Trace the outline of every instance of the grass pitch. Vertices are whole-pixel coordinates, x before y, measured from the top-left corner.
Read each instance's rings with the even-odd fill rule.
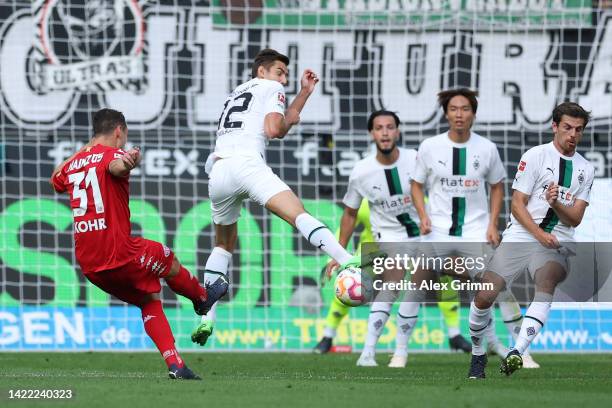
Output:
[[[411,354],[406,369],[387,369],[388,355],[382,353],[376,358],[381,366],[373,368],[355,367],[357,354],[333,354],[324,356],[305,354],[184,353],[183,358],[193,370],[203,377],[203,381],[172,381],[168,379],[164,365],[158,353],[0,353],[0,407],[29,406],[130,408],[145,407],[195,407],[199,408],[236,407],[335,407],[472,407],[603,407],[612,406],[612,354],[559,354],[534,356],[543,367],[535,370],[524,369],[509,377],[500,375],[498,358],[490,356],[486,380],[466,380],[470,356],[463,354]],[[8,389],[69,389],[74,391],[73,400],[8,400]]]

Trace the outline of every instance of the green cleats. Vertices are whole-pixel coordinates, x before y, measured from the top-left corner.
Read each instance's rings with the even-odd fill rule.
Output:
[[[370,253],[361,255],[355,255],[351,257],[348,261],[340,265],[339,270],[343,270],[349,267],[357,267],[362,269],[362,270],[372,266],[375,258],[384,258],[388,255],[384,252],[379,250],[380,251],[374,251]]]
[[[501,364],[500,368],[500,372],[509,376],[516,371],[521,369],[523,367],[523,363],[522,358],[520,354],[517,350],[513,349],[512,348],[505,358],[503,358]]]
[[[212,335],[214,327],[214,321],[203,321],[192,333],[191,338],[192,342],[199,344],[200,346],[204,346],[211,335]]]

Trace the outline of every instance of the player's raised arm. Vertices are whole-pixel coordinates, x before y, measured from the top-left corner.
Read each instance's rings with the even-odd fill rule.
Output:
[[[117,177],[125,177],[129,174],[131,170],[138,166],[142,158],[139,148],[132,148],[118,157],[109,164],[109,172],[113,175]]]
[[[282,138],[286,135],[293,125],[299,123],[300,119],[300,114],[319,80],[315,73],[311,69],[306,69],[303,74],[301,80],[301,87],[300,91],[286,110],[284,116],[276,112],[272,112],[267,114],[264,121],[264,127],[266,135],[271,139]]]

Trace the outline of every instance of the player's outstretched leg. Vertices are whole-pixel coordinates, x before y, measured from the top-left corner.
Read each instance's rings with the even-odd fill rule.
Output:
[[[215,302],[227,292],[228,284],[226,280],[217,285],[206,285],[206,289],[201,286],[196,277],[180,264],[176,257],[173,261],[170,272],[165,278],[168,285],[174,292],[183,296],[191,300],[193,304],[195,312],[199,315],[205,315]]]
[[[348,314],[350,307],[342,304],[335,296],[330,304],[330,308],[326,320],[326,327],[325,325],[323,336],[317,345],[314,347],[313,352],[317,354],[324,354],[329,352],[333,344],[333,338],[335,337],[337,329],[344,317]]]
[[[328,255],[340,264],[340,270],[350,266],[362,266],[362,260],[360,256],[353,256],[347,252],[345,248],[340,244],[328,227],[306,212],[302,203],[298,197],[290,190],[286,190],[276,194],[266,202],[265,207],[284,220],[299,230],[302,235],[314,246],[322,250]]]
[[[190,370],[184,363],[175,347],[175,341],[165,314],[160,300],[155,297],[148,298],[140,305],[145,331],[153,341],[164,359],[169,371],[169,377],[172,379],[183,379],[200,380],[201,378]]]

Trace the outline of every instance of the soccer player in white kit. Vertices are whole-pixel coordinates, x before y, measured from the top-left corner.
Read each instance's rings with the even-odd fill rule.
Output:
[[[556,286],[563,281],[569,272],[567,257],[572,255],[574,228],[581,223],[587,206],[594,177],[594,166],[575,150],[591,115],[577,103],[565,102],[554,108],[552,115],[553,142],[530,148],[521,158],[513,184],[511,220],[503,235],[503,240],[492,257],[482,281],[494,284],[494,289],[478,291],[470,307],[470,333],[473,339],[472,359],[468,378],[485,378],[485,368],[487,361],[481,342],[482,335],[490,321],[491,307],[500,290],[511,285],[512,281],[522,273],[528,272],[535,281],[535,296],[527,310],[514,346],[502,361],[501,372],[509,375],[523,367],[523,354],[547,320]]]
[[[503,204],[503,182],[507,174],[495,144],[471,130],[476,114],[478,103],[475,92],[465,88],[443,91],[438,94],[438,100],[449,124],[449,131],[424,140],[419,147],[416,168],[412,183],[412,197],[420,219],[420,229],[424,243],[431,243],[431,255],[441,258],[452,256],[475,258],[482,257],[487,251],[485,242],[496,247],[500,241],[497,223]],[[405,317],[407,330],[405,335],[409,337],[417,322],[420,304],[425,298],[425,290],[409,290],[400,306],[400,314]],[[504,292],[498,300],[504,321],[510,333],[516,336],[522,315],[515,298],[510,292]],[[434,272],[420,267],[412,277],[412,281],[419,287],[423,281],[435,279]],[[487,332],[487,339],[494,352],[505,354],[505,350],[498,341],[492,325]],[[482,270],[473,269],[468,271],[470,278],[475,279]],[[428,192],[428,206],[424,205],[425,187]],[[470,351],[469,342],[460,348],[466,352]],[[487,200],[486,184],[489,184],[490,199]],[[449,333],[449,339],[460,333]]]
[[[345,207],[341,221],[339,241],[343,246],[347,245],[354,231],[358,211],[363,199],[369,202],[371,230],[376,242],[405,243],[420,243],[419,220],[410,198],[410,182],[416,162],[416,150],[399,148],[397,144],[400,134],[399,126],[400,120],[396,113],[384,109],[372,113],[368,119],[368,130],[376,147],[376,153],[357,162],[351,173],[347,190],[343,200]],[[375,355],[375,346],[389,317],[393,302],[398,294],[380,291],[371,304],[366,341],[363,351],[357,362],[357,366],[376,366]],[[392,271],[396,276],[389,276],[385,279],[397,281],[404,275],[404,271]],[[332,260],[327,264],[328,275],[339,264]],[[402,367],[406,364],[392,360],[390,367]],[[386,252],[385,247],[379,248]]]
[[[287,83],[289,58],[272,49],[263,49],[256,55],[252,67],[252,79],[238,86],[227,98],[219,120],[215,148],[208,158],[205,169],[209,175],[209,192],[215,231],[216,243],[206,263],[205,280],[208,286],[214,288],[223,286],[228,290],[227,273],[237,239],[237,224],[243,200],[249,198],[255,201],[298,229],[311,244],[323,250],[344,268],[350,265],[360,266],[360,258],[349,254],[326,226],[306,212],[301,201],[281,179],[275,174],[265,161],[265,148],[271,139],[282,139],[292,127],[300,122],[300,113],[319,80],[312,70],[306,69],[301,76],[299,93],[285,111],[285,96],[284,87]],[[192,341],[204,345],[212,331],[212,318],[204,316],[201,325],[192,333]]]

